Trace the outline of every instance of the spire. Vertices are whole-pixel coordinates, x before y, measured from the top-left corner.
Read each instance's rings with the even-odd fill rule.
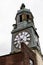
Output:
[[[24,3],[23,2],[20,8],[20,9],[24,9],[25,7]]]

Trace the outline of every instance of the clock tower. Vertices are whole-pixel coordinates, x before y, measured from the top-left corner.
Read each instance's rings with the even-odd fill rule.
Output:
[[[40,52],[41,52],[40,49],[39,36],[36,31],[36,30],[33,19],[34,18],[30,10],[25,8],[25,5],[23,3],[20,8],[20,10],[18,10],[18,11],[15,18],[16,22],[16,24],[13,24],[13,29],[11,33],[12,33],[12,42],[11,49],[11,53],[15,53],[14,52],[16,53],[21,51],[21,43],[24,42],[28,47],[32,49],[36,49]]]

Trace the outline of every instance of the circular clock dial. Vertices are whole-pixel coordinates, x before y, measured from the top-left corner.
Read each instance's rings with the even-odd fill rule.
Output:
[[[27,46],[29,44],[30,40],[30,34],[27,32],[23,32],[25,31],[21,32],[17,35],[16,36],[14,40],[14,44],[16,48],[21,48],[21,44],[19,43],[24,42]]]

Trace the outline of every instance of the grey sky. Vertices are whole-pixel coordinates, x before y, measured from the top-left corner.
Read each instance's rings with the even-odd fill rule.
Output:
[[[16,23],[15,22],[15,18],[17,11],[18,10],[19,10],[22,3],[24,3],[26,6],[26,8],[30,9],[33,14],[34,18],[35,27],[37,28],[37,32],[38,32],[40,38],[39,38],[42,52],[43,54],[43,0],[0,0],[0,56],[3,55],[10,53],[11,49],[11,36],[12,38],[11,34],[12,28],[13,30],[12,24]]]

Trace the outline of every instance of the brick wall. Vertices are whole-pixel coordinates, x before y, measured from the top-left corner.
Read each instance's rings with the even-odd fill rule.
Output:
[[[32,52],[30,48],[29,48],[23,43],[21,43],[21,52],[17,53],[9,54],[4,56],[0,56],[0,65],[29,65],[29,60],[30,58],[34,61],[34,65],[37,65],[36,61],[36,57],[35,53]]]

